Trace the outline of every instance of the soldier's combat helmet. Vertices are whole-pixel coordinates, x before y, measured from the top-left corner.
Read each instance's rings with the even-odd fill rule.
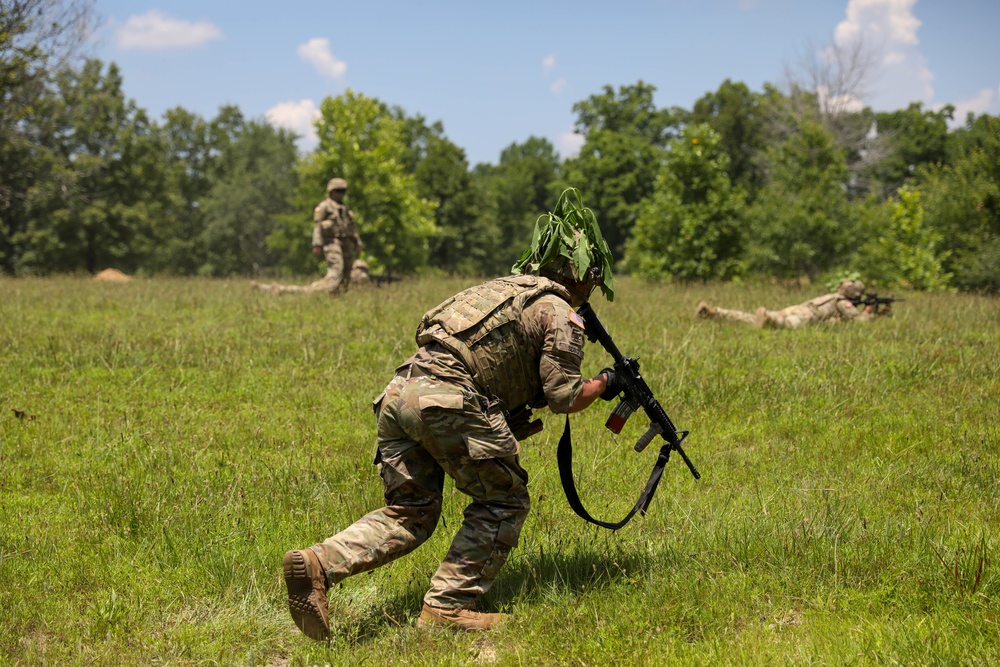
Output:
[[[837,288],[837,292],[849,299],[859,299],[864,293],[865,287],[864,283],[859,280],[843,280]]]
[[[567,188],[560,196],[553,211],[539,217],[536,223],[531,244],[512,268],[513,274],[543,274],[564,279],[574,283],[589,283],[588,292],[598,285],[609,302],[614,299],[613,259],[609,248],[602,235],[593,211],[583,206],[580,192],[574,188]]]
[[[346,180],[342,178],[333,178],[328,181],[327,188],[326,188],[328,193],[334,190],[347,190],[348,185]]]

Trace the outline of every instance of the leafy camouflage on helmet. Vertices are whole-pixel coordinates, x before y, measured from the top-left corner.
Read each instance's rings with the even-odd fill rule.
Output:
[[[582,281],[586,279],[591,268],[596,269],[599,275],[597,282],[606,298],[610,301],[614,299],[613,258],[592,210],[583,206],[580,192],[574,188],[568,188],[561,194],[553,211],[540,216],[536,222],[531,245],[512,268],[514,274],[537,274],[542,267],[569,263],[576,279]]]

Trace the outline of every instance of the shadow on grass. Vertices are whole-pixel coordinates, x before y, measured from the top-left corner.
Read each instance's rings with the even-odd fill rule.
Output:
[[[518,557],[516,551],[503,568],[490,592],[482,598],[479,607],[483,611],[510,611],[515,604],[528,604],[551,598],[574,597],[606,588],[642,567],[639,556],[622,552],[610,553],[585,545],[577,545],[564,552],[539,552]],[[412,626],[422,606],[427,580],[409,582],[406,589],[376,603],[359,601],[363,593],[351,593],[352,580],[345,581],[343,595],[332,594],[330,604],[333,637],[359,644],[379,640],[387,633]]]

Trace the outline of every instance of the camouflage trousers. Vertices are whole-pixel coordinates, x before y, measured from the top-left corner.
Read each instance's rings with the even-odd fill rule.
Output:
[[[750,324],[754,324],[754,314],[743,312],[744,311],[726,309],[715,307],[707,316],[712,319],[729,320],[742,322]]]
[[[432,377],[407,377],[405,371],[387,385],[378,421],[378,467],[384,488],[385,507],[368,513],[354,524],[315,547],[331,585],[350,576],[374,569],[414,550],[431,536],[440,517],[445,474],[453,478],[456,488],[472,498],[461,525],[423,601],[435,607],[475,609],[477,598],[488,591],[518,538],[530,506],[527,488],[528,475],[518,463],[519,447],[499,410],[491,410],[479,394]]]
[[[325,260],[327,264],[327,271],[324,277],[304,286],[275,284],[258,286],[258,289],[278,294],[293,293],[327,292],[333,295],[348,290],[351,282],[351,271],[358,254],[355,240],[347,238],[337,238],[323,246]]]
[[[818,311],[806,304],[787,307],[778,311],[772,311],[764,309],[759,310],[760,327],[777,328],[796,329],[821,319]]]
[[[351,270],[358,253],[354,239],[348,238],[336,238],[331,242],[326,244],[323,249],[328,268],[325,277],[316,283],[322,283],[331,294],[349,290],[351,278]]]
[[[715,308],[713,314],[709,315],[712,319],[735,321],[746,323],[759,327],[796,329],[819,319],[819,313],[814,309],[805,304],[788,307],[778,311],[772,311],[762,307],[753,314],[742,311],[719,308]]]

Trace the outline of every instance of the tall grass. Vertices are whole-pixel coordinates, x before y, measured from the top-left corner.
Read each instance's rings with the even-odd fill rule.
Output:
[[[62,278],[0,282],[0,664],[251,664],[255,665],[368,664],[828,664],[990,664],[999,661],[1000,425],[1000,301],[968,295],[908,294],[893,318],[865,324],[777,332],[692,319],[698,300],[747,309],[800,302],[811,292],[768,286],[651,286],[622,279],[617,302],[594,304],[622,351],[640,357],[643,373],[679,427],[692,430],[685,447],[704,477],[696,483],[679,460],[672,460],[650,512],[614,534],[588,525],[572,515],[562,493],[554,454],[563,420],[549,414],[544,432],[524,445],[534,503],[520,543],[482,606],[514,614],[502,628],[479,637],[419,631],[412,625],[425,589],[460,520],[465,498],[448,485],[442,524],[427,545],[392,565],[348,581],[329,592],[334,632],[329,645],[311,642],[297,631],[286,611],[279,564],[284,551],[321,541],[381,502],[381,487],[373,467],[374,423],[369,403],[413,348],[413,329],[422,312],[467,284],[459,280],[431,279],[351,292],[337,301],[316,294],[275,297],[251,292],[244,282],[160,279],[112,285]],[[639,456],[630,447],[643,428],[638,414],[620,438],[603,429],[609,403],[573,417],[577,481],[587,508],[597,517],[617,520],[633,502],[655,458],[654,447]],[[602,350],[589,346],[584,371],[591,376],[609,362]]]

